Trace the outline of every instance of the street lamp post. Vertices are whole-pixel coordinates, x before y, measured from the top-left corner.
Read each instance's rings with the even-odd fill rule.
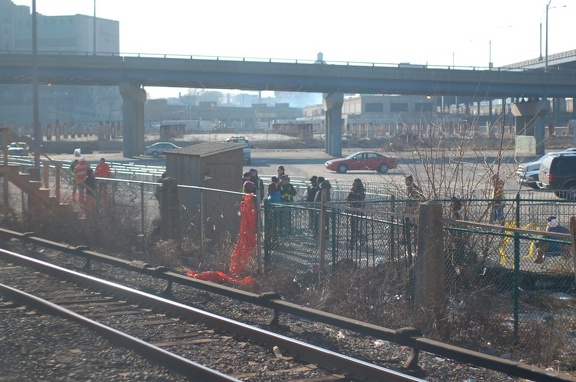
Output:
[[[550,7],[550,4],[552,0],[549,0],[549,1],[546,6],[545,27],[545,72],[549,71],[548,70],[548,17],[549,9],[557,8],[562,7],[566,7],[566,5],[565,5]]]
[[[96,0],[93,0],[93,55],[96,55],[96,41],[97,43],[96,35],[97,30],[96,7]]]
[[[549,0],[548,4],[546,6],[545,26],[545,72],[549,71],[548,70],[548,17],[549,7],[552,0]]]

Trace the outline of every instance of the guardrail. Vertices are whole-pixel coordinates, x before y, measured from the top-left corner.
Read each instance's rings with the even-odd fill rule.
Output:
[[[170,54],[148,53],[118,52],[92,52],[70,51],[38,51],[37,55],[66,55],[89,56],[122,57],[151,58],[176,59],[189,60],[217,60],[247,62],[283,63],[294,64],[319,64],[349,66],[388,67],[399,67],[409,69],[421,69],[425,68],[436,69],[469,70],[486,70],[497,71],[526,70],[532,69],[523,69],[514,64],[498,67],[480,66],[466,66],[450,64],[425,64],[427,65],[416,64],[409,66],[403,63],[356,61],[322,60],[322,61],[307,59],[281,58],[242,57],[236,56],[228,56],[224,55],[220,56],[198,55]],[[4,50],[0,50],[0,54],[33,54],[30,52]]]

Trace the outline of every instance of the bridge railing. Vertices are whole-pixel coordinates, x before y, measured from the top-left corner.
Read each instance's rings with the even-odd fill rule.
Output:
[[[104,52],[100,51],[95,54],[91,51],[37,51],[38,55],[83,56],[91,57],[95,55],[103,57],[146,58],[172,59],[193,60],[219,60],[223,61],[276,63],[297,64],[320,64],[346,66],[375,67],[400,67],[410,69],[441,69],[464,70],[481,70],[504,71],[521,69],[517,64],[502,66],[504,67],[474,66],[469,66],[449,64],[427,64],[423,65],[417,64],[412,65],[403,63],[359,61],[324,60],[320,62],[318,60],[275,57],[276,58],[234,56],[217,56],[199,55],[169,54],[150,53],[142,52],[138,53],[134,52]],[[31,54],[27,52],[6,50],[4,52],[0,50],[0,54],[10,54],[14,55]]]

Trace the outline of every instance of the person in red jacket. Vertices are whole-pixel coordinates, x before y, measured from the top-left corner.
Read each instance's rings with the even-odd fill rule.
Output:
[[[94,176],[98,178],[111,178],[112,176],[110,168],[110,165],[106,162],[105,158],[101,158],[95,169]],[[102,201],[106,206],[108,202],[108,181],[104,180],[98,181],[98,191]]]
[[[85,202],[85,180],[87,176],[87,171],[91,168],[89,163],[82,157],[74,169],[74,172],[79,193],[79,202],[83,205]]]

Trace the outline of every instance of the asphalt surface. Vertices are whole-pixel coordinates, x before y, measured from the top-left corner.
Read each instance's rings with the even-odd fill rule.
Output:
[[[360,177],[364,182],[379,183],[388,183],[392,187],[404,188],[404,177],[409,173],[424,182],[429,178],[435,178],[435,182],[460,182],[465,179],[464,183],[475,184],[482,179],[488,179],[490,172],[499,167],[501,178],[506,179],[506,189],[518,189],[518,184],[513,175],[519,163],[531,161],[539,156],[523,157],[516,157],[513,149],[504,150],[500,155],[498,149],[479,152],[469,151],[464,153],[452,152],[435,153],[423,148],[420,152],[390,152],[385,154],[397,159],[398,167],[385,174],[380,174],[370,171],[349,171],[345,175],[326,170],[324,163],[334,157],[325,153],[323,149],[260,149],[256,147],[252,151],[252,162],[250,166],[244,166],[244,172],[251,168],[256,168],[261,176],[268,177],[276,174],[278,165],[284,166],[286,173],[294,177],[309,179],[313,175],[334,179],[341,179],[349,181]],[[103,157],[109,162],[136,163],[157,166],[165,166],[165,160],[163,156],[156,158],[149,156],[124,157],[122,152],[95,152],[81,155],[94,165]],[[276,134],[245,134],[251,142],[286,141],[294,138]],[[184,136],[186,140],[200,140],[225,141],[230,134],[207,134]],[[73,153],[68,154],[50,155],[51,159],[71,161],[75,158]],[[341,151],[343,156],[358,151],[368,151],[372,149],[346,148]],[[158,137],[149,136],[146,141],[157,140]]]

